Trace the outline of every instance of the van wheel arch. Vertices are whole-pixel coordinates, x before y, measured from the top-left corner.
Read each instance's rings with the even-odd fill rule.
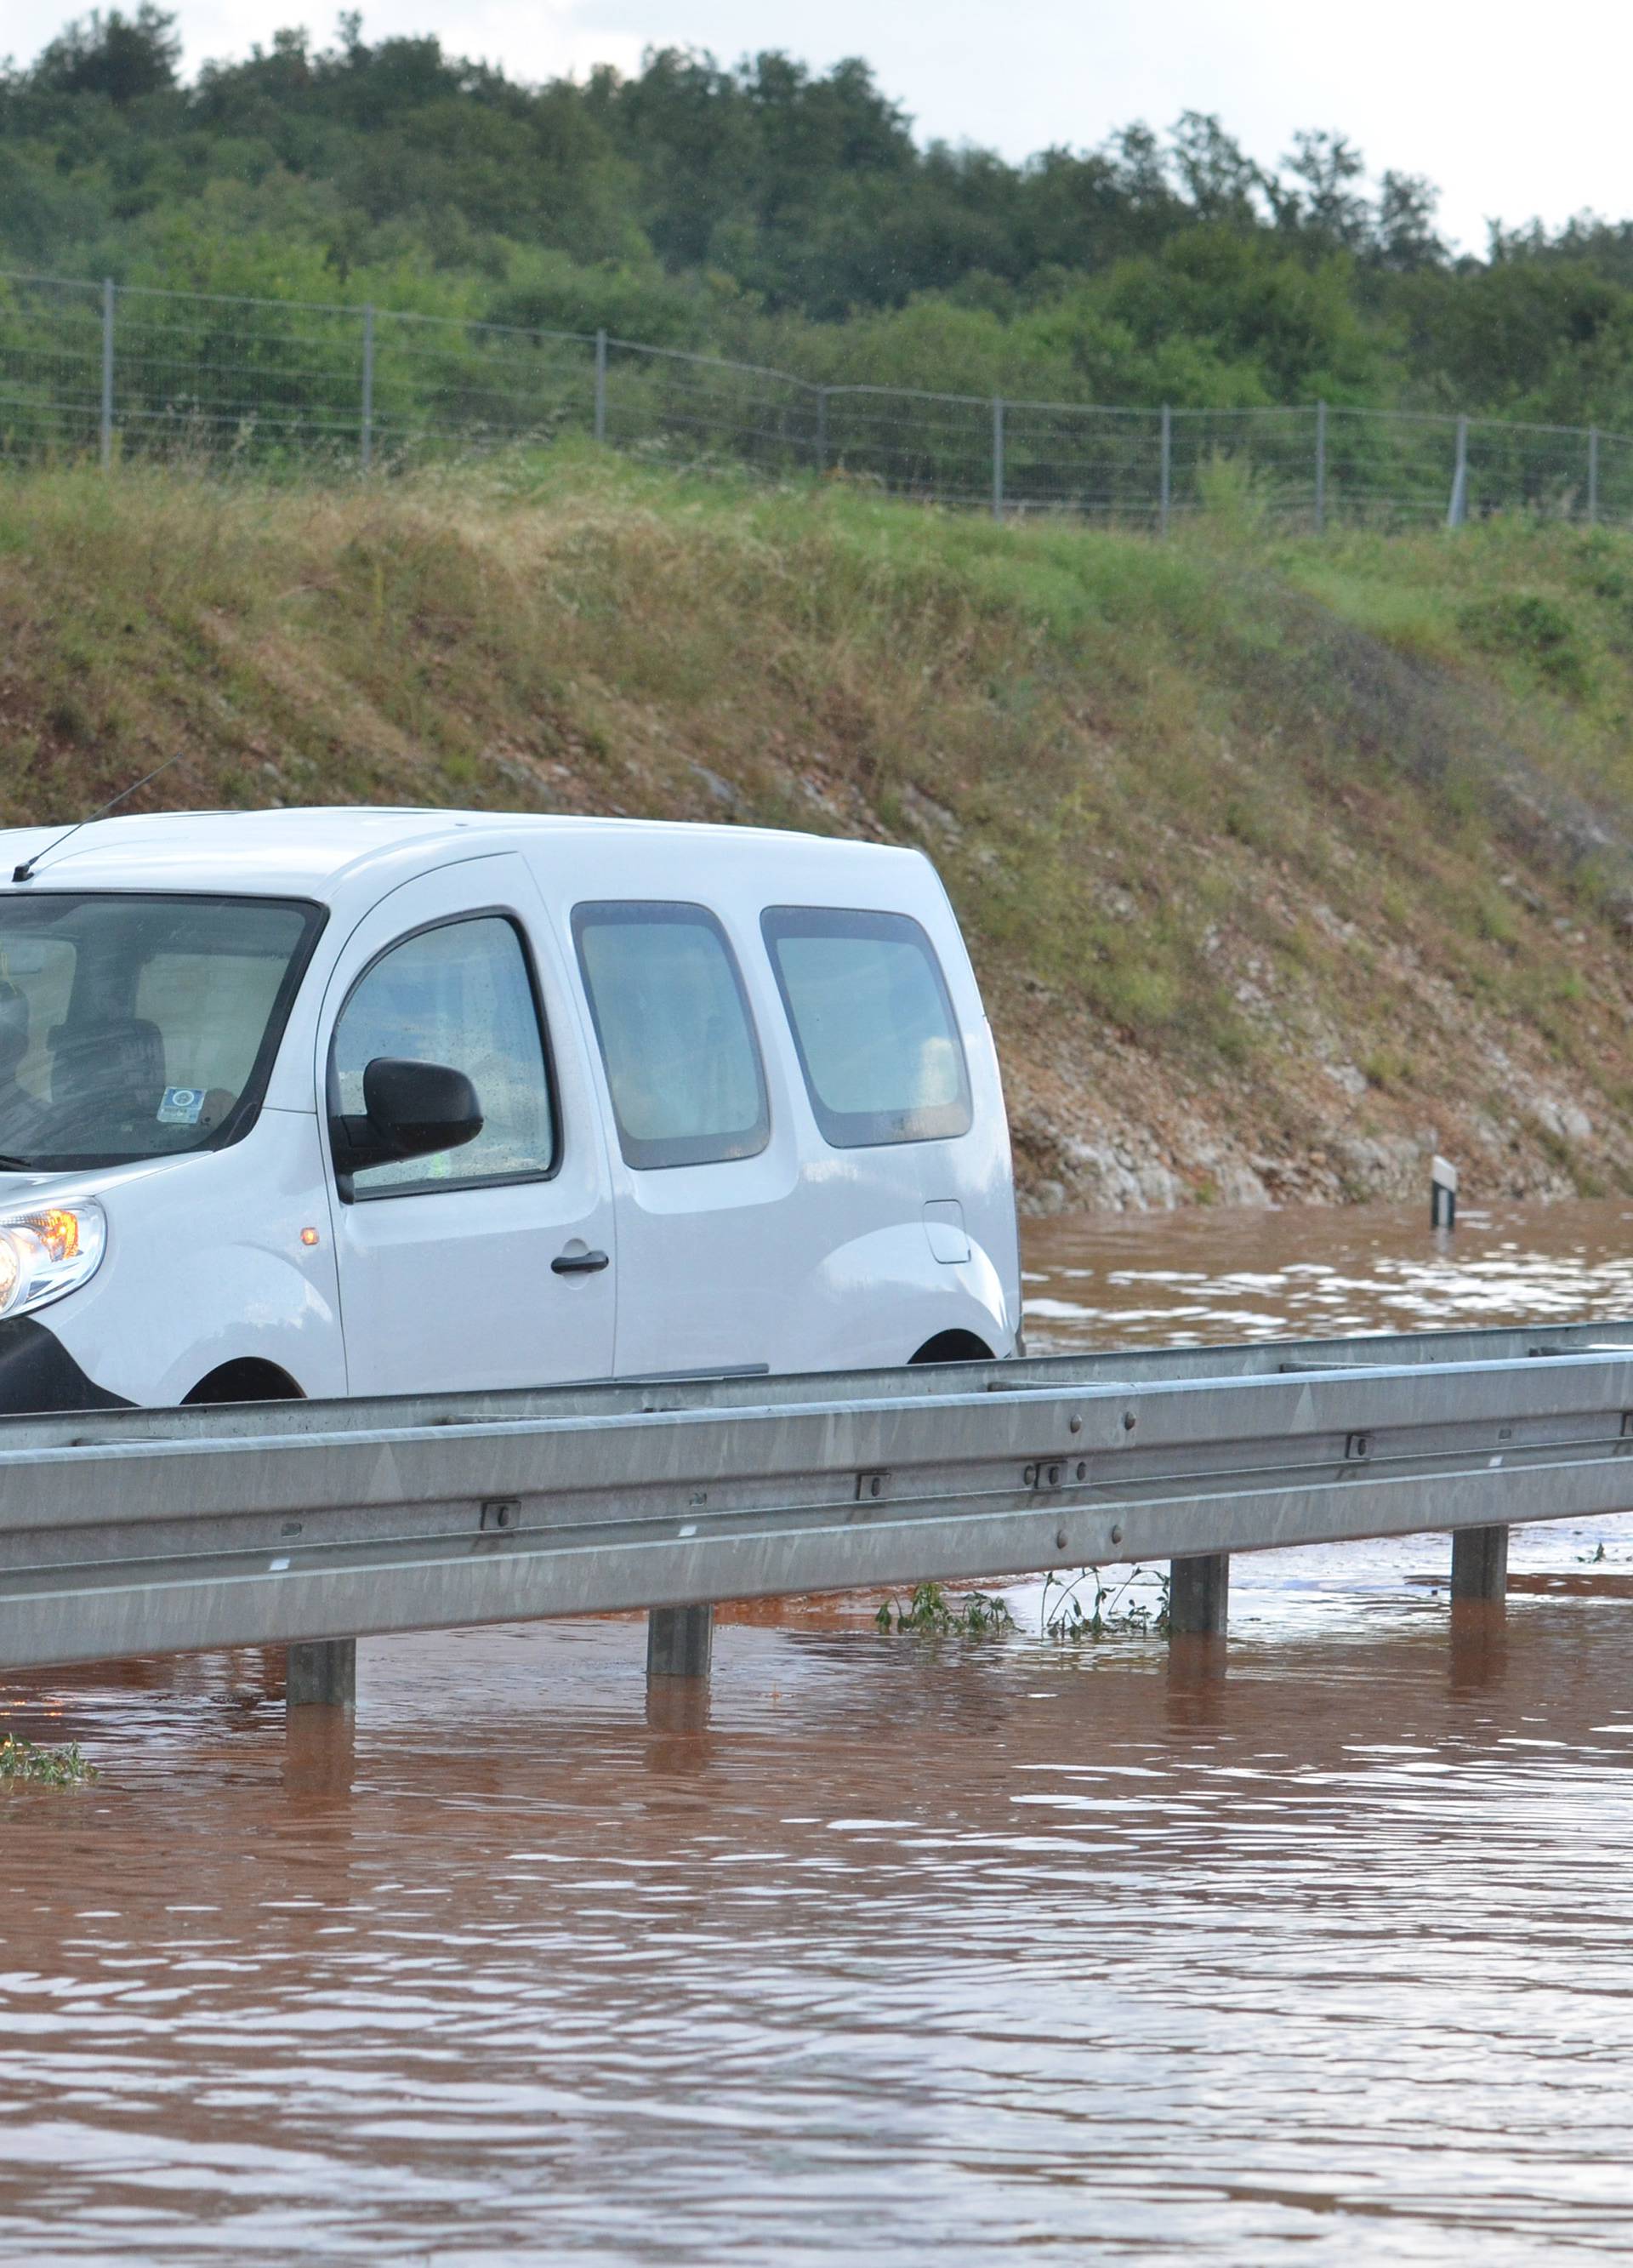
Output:
[[[935,1335],[909,1358],[910,1366],[933,1365],[994,1359],[992,1350],[974,1333],[962,1329],[945,1330]]]
[[[277,1365],[259,1358],[241,1358],[219,1366],[197,1382],[182,1398],[182,1406],[278,1402],[306,1398],[298,1382]]]

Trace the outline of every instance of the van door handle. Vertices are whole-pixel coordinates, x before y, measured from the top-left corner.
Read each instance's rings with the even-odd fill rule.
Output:
[[[609,1256],[605,1251],[587,1250],[579,1254],[563,1254],[551,1262],[551,1270],[556,1275],[586,1274],[598,1272],[609,1267]]]

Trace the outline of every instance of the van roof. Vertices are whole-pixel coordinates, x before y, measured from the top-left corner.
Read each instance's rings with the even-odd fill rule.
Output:
[[[902,857],[901,850],[783,831],[686,822],[408,807],[314,806],[249,811],[199,811],[125,815],[93,821],[68,835],[64,827],[0,830],[0,889],[94,888],[206,890],[330,898],[343,878],[383,862],[433,865],[451,847],[470,856],[486,848],[519,847],[529,837],[634,837],[750,852],[770,844],[818,842],[841,855]],[[40,860],[29,882],[11,885],[11,870],[32,857]]]

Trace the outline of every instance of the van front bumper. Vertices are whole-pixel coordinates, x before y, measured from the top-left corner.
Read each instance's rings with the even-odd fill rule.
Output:
[[[128,1400],[100,1387],[90,1379],[53,1332],[34,1315],[0,1321],[0,1415],[43,1414],[132,1406]]]

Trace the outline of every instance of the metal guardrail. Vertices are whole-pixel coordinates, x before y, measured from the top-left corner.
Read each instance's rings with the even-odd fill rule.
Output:
[[[0,1667],[40,1665],[234,1644],[295,1641],[1136,1559],[1183,1558],[1290,1545],[1603,1514],[1633,1507],[1633,1323],[1046,1358],[933,1370],[645,1383],[219,1410],[136,1410],[0,1420]]]

